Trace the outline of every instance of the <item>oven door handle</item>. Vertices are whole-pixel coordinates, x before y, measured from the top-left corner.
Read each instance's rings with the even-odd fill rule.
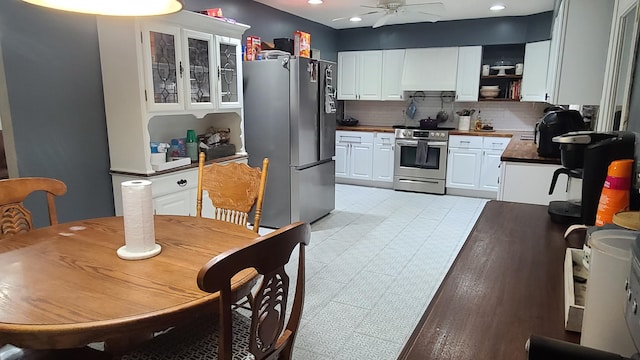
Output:
[[[418,142],[418,141],[397,140],[395,145],[404,146],[417,146]],[[447,142],[437,141],[428,141],[428,143],[427,143],[429,147],[445,147],[447,146]]]

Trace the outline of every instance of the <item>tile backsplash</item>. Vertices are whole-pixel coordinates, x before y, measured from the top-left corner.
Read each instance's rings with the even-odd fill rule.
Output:
[[[536,123],[542,118],[544,109],[550,105],[546,103],[518,102],[445,102],[441,105],[440,95],[428,95],[423,98],[418,97],[415,101],[417,111],[413,119],[406,119],[408,125],[417,125],[419,120],[428,117],[435,118],[437,113],[442,109],[449,113],[449,119],[439,126],[457,127],[459,117],[454,113],[461,109],[476,109],[472,119],[472,124],[479,112],[483,121],[491,121],[496,130],[533,131]],[[345,101],[344,115],[358,119],[360,125],[389,126],[406,123],[402,112],[409,106],[410,101]]]

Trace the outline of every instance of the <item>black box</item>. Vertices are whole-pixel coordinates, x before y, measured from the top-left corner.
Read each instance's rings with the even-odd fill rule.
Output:
[[[277,38],[275,39],[274,40],[274,46],[276,50],[281,50],[289,53],[293,55],[294,49],[294,41],[293,39],[285,38]]]
[[[215,146],[205,150],[204,151],[206,155],[205,159],[210,160],[224,157],[234,155],[236,152],[236,148],[234,144],[220,144],[222,145]]]

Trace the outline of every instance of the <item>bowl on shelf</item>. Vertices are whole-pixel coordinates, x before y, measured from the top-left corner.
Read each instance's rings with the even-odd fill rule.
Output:
[[[499,85],[485,85],[480,87],[481,90],[499,90]]]
[[[500,92],[500,90],[498,89],[480,89],[480,95],[484,98],[493,98],[497,97]]]

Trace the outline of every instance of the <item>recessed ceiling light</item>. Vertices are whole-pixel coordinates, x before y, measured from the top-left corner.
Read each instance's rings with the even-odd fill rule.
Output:
[[[362,18],[358,17],[359,16],[354,16],[355,17],[351,17],[349,20],[352,22],[357,22],[362,21]]]
[[[323,3],[323,0],[308,0],[308,3],[312,5],[318,5]]]
[[[492,11],[499,11],[505,9],[505,6],[501,4],[497,4],[490,7],[491,12]]]

